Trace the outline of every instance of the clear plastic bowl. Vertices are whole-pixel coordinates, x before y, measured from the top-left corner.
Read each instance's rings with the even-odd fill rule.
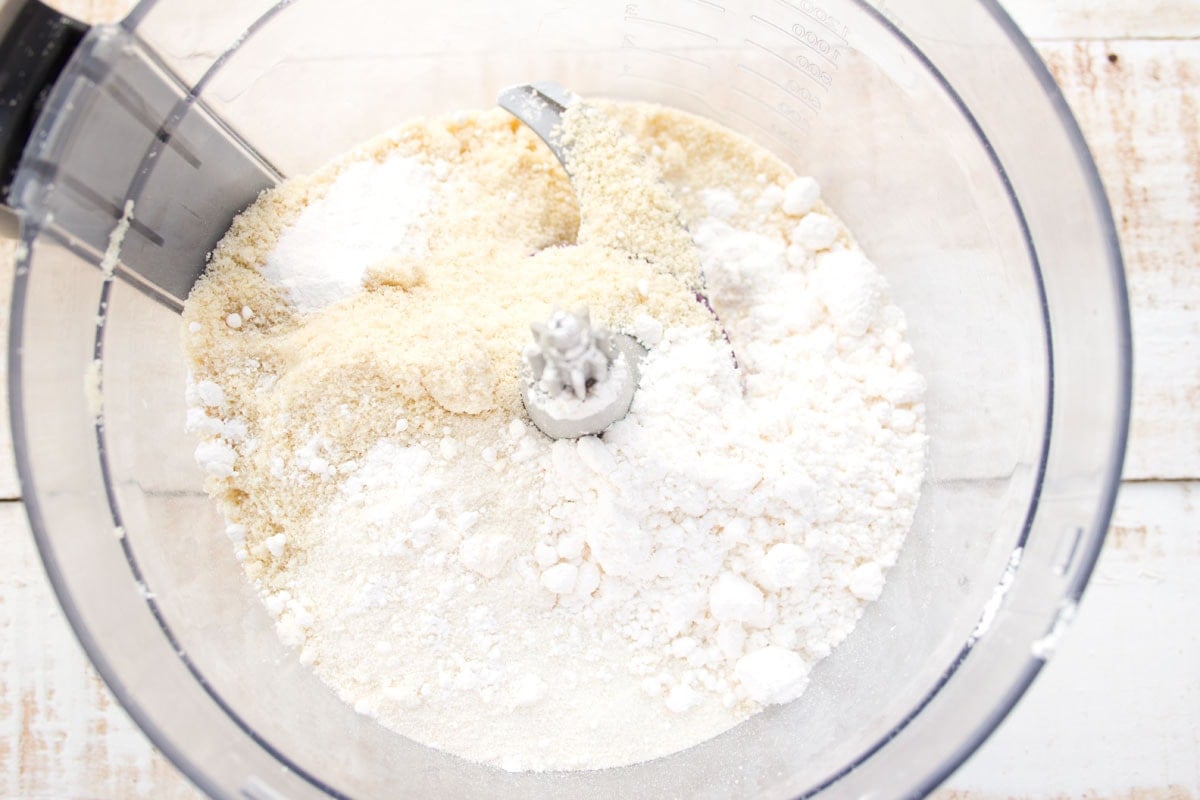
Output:
[[[15,440],[27,506],[46,567],[74,629],[109,686],[158,747],[207,793],[228,798],[396,797],[889,797],[926,792],[948,775],[999,723],[1039,670],[1079,598],[1101,545],[1118,482],[1129,412],[1130,334],[1122,267],[1109,208],[1083,140],[1048,72],[995,2],[892,0],[874,6],[852,0],[672,0],[415,4],[335,0],[185,2],[145,1],[122,24],[92,29],[51,95],[13,188],[24,237],[12,315],[11,387]],[[548,77],[582,93],[658,101],[706,115],[761,142],[824,185],[826,196],[883,270],[909,319],[919,365],[928,378],[929,470],[916,525],[883,593],[845,644],[816,668],[807,694],[686,752],[628,768],[564,774],[509,774],[420,747],[351,712],[283,647],[234,558],[191,455],[195,443],[185,431],[178,305],[234,213],[279,177],[310,170],[349,146],[413,115],[493,104],[498,88]],[[127,199],[136,206],[113,283],[97,269]],[[103,414],[97,419],[82,387],[90,364],[103,355]]]

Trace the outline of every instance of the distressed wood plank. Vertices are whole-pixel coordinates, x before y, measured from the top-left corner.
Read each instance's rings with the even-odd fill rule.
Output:
[[[199,794],[176,769],[152,748],[144,736],[113,699],[91,667],[68,626],[42,571],[21,503],[0,503],[0,660],[0,798],[7,800],[42,798],[145,798],[149,800],[194,800]]]
[[[1002,5],[1029,37],[1037,39],[1187,38],[1200,36],[1200,3],[1195,0],[1088,0],[1002,0]]]
[[[1200,477],[1200,296],[1200,94],[1200,42],[1141,42],[1084,42],[1041,44],[1039,48],[1077,117],[1089,143],[1112,202],[1126,262],[1135,338],[1135,398],[1131,444],[1125,468],[1126,479],[1188,479]]]
[[[1200,81],[1200,41],[1174,42],[1041,42],[1039,49],[1061,86],[1089,141],[1112,201],[1127,262],[1136,338],[1136,377],[1133,437],[1125,474],[1132,479],[1189,479],[1200,475],[1200,368],[1200,320],[1194,312],[1200,302],[1200,272],[1195,267],[1200,245],[1200,136],[1197,126],[1200,104],[1189,89]],[[17,496],[10,461],[0,462],[0,497]],[[118,17],[123,0],[91,0],[92,12]],[[1023,10],[1023,18],[1035,22],[1058,12],[1064,6],[1056,5]],[[1172,5],[1184,16],[1200,9],[1200,0]],[[1107,4],[1097,7],[1097,13],[1112,11]]]
[[[1146,483],[1124,485],[1110,536],[1076,618],[1061,647],[1012,714],[937,796],[939,800],[981,800],[985,798],[1124,797],[1158,800],[1200,798],[1200,627],[1195,624],[1196,609],[1200,607],[1200,584],[1194,577],[1200,564],[1200,532],[1196,518],[1200,505],[1200,483]]]
[[[1200,3],[1195,0],[1147,0],[1135,3],[1122,0],[1057,0],[1049,3],[1044,0],[1002,0],[1004,8],[1030,38],[1053,39],[1174,38],[1200,37]],[[94,22],[113,21],[123,16],[132,5],[128,0],[52,0],[51,4],[66,12]]]
[[[1188,532],[1196,542],[1196,485],[1182,487],[1128,486],[1123,490],[1115,529],[1079,618],[1060,653],[994,739],[948,782],[941,798],[1059,797],[1200,798],[1200,707],[1193,684],[1166,691],[1181,662],[1200,675],[1194,627],[1185,616],[1172,628],[1185,634],[1167,647],[1164,616],[1198,606],[1190,578],[1200,567],[1200,555],[1186,546]],[[1129,266],[1138,348],[1138,403],[1127,475],[1134,477],[1198,477],[1197,417],[1199,404],[1196,313],[1200,162],[1196,155],[1197,134],[1183,114],[1197,115],[1186,84],[1196,85],[1196,43],[1042,43],[1039,48],[1059,80],[1091,143],[1113,200]],[[60,614],[40,568],[17,504],[0,504],[0,723],[0,798],[189,798],[198,796],[136,729],[96,679]],[[1007,0],[1005,5],[1032,38],[1122,39],[1200,36],[1200,1],[1167,0],[1133,3],[1087,0]],[[116,20],[131,4],[122,0],[52,0],[59,9],[91,21]],[[0,497],[16,496],[6,415],[0,427]],[[6,315],[10,257],[0,244],[0,313]]]
[[[85,19],[93,23],[118,21],[136,4],[130,0],[55,0],[65,6],[77,6],[86,7],[85,11],[80,11],[80,18]]]
[[[949,781],[939,800],[978,800],[1003,797],[1200,798],[1200,690],[1193,677],[1200,672],[1200,630],[1190,622],[1200,604],[1200,585],[1190,579],[1200,567],[1200,538],[1196,526],[1200,483],[1127,484],[1122,492],[1112,534],[1078,617],[1063,646],[1007,722],[971,761]],[[0,796],[8,800],[32,797],[194,797],[185,781],[156,753],[99,684],[63,621],[39,568],[19,504],[0,504],[0,633],[15,646],[0,657],[0,777]]]
[[[5,643],[0,650],[0,797],[4,800],[64,800],[92,798],[143,798],[150,800],[198,800],[202,795],[155,749],[115,701],[91,667],[61,613],[40,565],[21,503],[0,503],[0,642]],[[119,20],[134,4],[128,0],[51,0],[51,4],[65,13],[92,23]],[[19,497],[9,428],[7,391],[0,394],[0,498]],[[0,376],[6,386],[8,317],[11,290],[13,242],[0,240],[0,328],[5,336],[0,354]]]
[[[66,14],[91,24],[114,22],[124,17],[135,4],[135,0],[43,0],[48,5]]]

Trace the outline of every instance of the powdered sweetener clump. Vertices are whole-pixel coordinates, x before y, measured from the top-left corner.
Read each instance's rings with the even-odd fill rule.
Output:
[[[911,525],[924,472],[924,387],[885,279],[821,200],[820,187],[745,138],[683,112],[643,104],[605,103],[568,116],[579,197],[546,146],[505,112],[493,111],[411,121],[307,176],[267,191],[234,222],[186,305],[184,340],[191,364],[188,425],[201,437],[196,456],[230,522],[227,534],[286,643],[355,710],[420,743],[511,770],[586,769],[634,763],[690,747],[805,691],[811,667],[849,635],[866,604],[878,597]],[[516,376],[531,322],[585,304],[598,322],[648,347],[630,414],[599,436],[552,441],[526,422]],[[631,216],[627,194],[637,193],[652,205]],[[717,317],[695,299],[703,290]]]

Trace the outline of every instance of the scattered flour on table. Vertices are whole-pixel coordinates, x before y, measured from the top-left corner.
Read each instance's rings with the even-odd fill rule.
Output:
[[[187,303],[185,342],[192,362],[188,426],[202,438],[196,455],[229,519],[227,533],[286,643],[358,712],[426,745],[513,770],[590,769],[638,762],[690,747],[806,690],[810,668],[849,635],[865,605],[878,597],[913,519],[924,470],[924,386],[885,281],[820,199],[820,188],[744,138],[683,112],[636,104],[602,104],[567,126],[589,172],[579,202],[547,148],[501,111],[411,122],[317,172],[266,193],[234,224]],[[648,346],[631,412],[599,437],[551,441],[526,422],[515,383],[529,326],[554,306],[590,305],[594,319]],[[651,204],[655,226],[663,232],[622,222],[637,203]],[[589,157],[588,147],[649,156],[638,161]],[[700,277],[720,326],[693,294]],[[607,117],[634,138],[614,136]]]

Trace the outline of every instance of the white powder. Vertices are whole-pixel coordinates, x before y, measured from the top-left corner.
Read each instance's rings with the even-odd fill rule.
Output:
[[[115,268],[119,264],[121,247],[131,225],[134,211],[134,200],[127,200],[115,226],[109,234],[107,246],[99,264],[106,282],[112,280]],[[83,379],[84,395],[90,413],[98,422],[103,412],[103,362],[99,358],[88,363]],[[21,242],[14,256],[15,262],[19,264],[27,257],[26,245]],[[103,323],[101,317],[97,323]]]
[[[805,689],[809,668],[848,635],[865,602],[876,598],[910,523],[920,477],[923,435],[896,432],[871,409],[874,387],[860,376],[829,374],[828,349],[838,322],[821,315],[804,336],[744,341],[743,330],[775,326],[796,299],[770,291],[791,277],[779,243],[734,230],[702,250],[712,277],[744,270],[745,263],[713,261],[711,252],[739,253],[764,286],[741,305],[712,301],[738,323],[728,331],[738,352],[752,353],[758,368],[745,374],[746,396],[724,349],[699,330],[669,330],[648,357],[632,413],[603,436],[551,443],[514,418],[496,433],[468,437],[456,454],[381,441],[342,485],[341,497],[313,524],[322,542],[306,561],[290,565],[284,585],[312,614],[313,624],[301,634],[286,610],[280,620],[301,638],[315,669],[351,701],[407,734],[479,760],[502,760],[530,769],[608,766],[665,754],[720,732],[767,704],[791,701]],[[853,306],[876,309],[869,321],[889,324],[850,350],[872,377],[906,375],[910,369],[883,341],[901,318],[865,300]],[[655,733],[653,742],[628,737],[629,716],[656,703],[669,714],[639,723]],[[489,720],[509,706],[523,710],[493,734],[466,720]],[[361,656],[363,642],[389,642],[387,658]],[[787,373],[822,383],[819,395],[806,392]],[[898,494],[890,509],[875,502],[883,490]],[[550,724],[556,731],[554,749],[539,746]],[[391,684],[402,673],[405,689]]]
[[[426,248],[420,220],[429,208],[431,171],[423,161],[410,157],[394,156],[381,163],[356,162],[341,172],[323,197],[307,205],[296,220],[283,233],[261,270],[270,281],[285,289],[298,311],[315,312],[360,290],[366,270],[385,259],[396,256],[420,257]],[[232,328],[241,327],[241,315],[232,314],[225,319]]]
[[[987,634],[995,620],[1011,587],[1023,556],[1023,547],[1017,547],[1013,551],[999,582],[994,589],[983,609],[976,626],[968,640],[968,645],[973,644],[979,639]]]
[[[198,445],[195,451],[195,456],[198,463],[207,473],[215,477],[232,477],[235,473],[234,465],[237,458],[237,453],[231,445],[223,441],[217,440],[207,440]]]
[[[817,259],[817,267],[812,276],[813,286],[829,313],[838,332],[846,335],[858,337],[863,336],[878,313],[884,298],[884,289],[876,269],[861,253],[845,251],[820,254]]]
[[[1051,629],[1047,634],[1034,641],[1031,646],[1031,653],[1036,659],[1048,660],[1057,650],[1063,636],[1075,618],[1077,611],[1077,603],[1072,600],[1063,600],[1060,605]]]
[[[120,252],[123,241],[131,225],[134,209],[134,200],[127,200],[122,209],[122,213],[110,234],[107,246],[99,266],[108,281],[111,278],[120,258]]]
[[[810,666],[801,656],[791,650],[774,645],[768,645],[739,659],[734,668],[734,672],[748,696],[753,700],[764,705],[786,703],[799,697],[806,688]]]
[[[793,180],[784,188],[781,203],[784,212],[793,216],[802,216],[812,210],[820,198],[820,187],[816,180],[807,176],[802,176]]]
[[[103,362],[99,359],[95,359],[89,362],[85,370],[83,383],[85,399],[91,416],[98,421],[103,414]]]
[[[697,158],[683,188],[703,200],[688,221],[712,302],[730,341],[714,337],[711,325],[669,324],[641,312],[625,330],[648,346],[630,413],[598,437],[551,441],[523,421],[518,406],[432,425],[413,409],[397,406],[366,450],[352,453],[352,436],[297,431],[283,447],[264,453],[255,428],[242,421],[242,395],[222,390],[218,376],[200,372],[189,390],[189,425],[206,437],[196,457],[218,482],[269,463],[281,495],[258,498],[266,505],[306,491],[321,498],[285,532],[264,536],[237,520],[227,530],[239,559],[254,565],[258,586],[283,638],[352,708],[421,743],[511,770],[602,768],[666,755],[710,738],[769,705],[790,702],[805,692],[812,667],[850,634],[865,605],[878,597],[912,520],[924,471],[923,381],[913,368],[903,315],[889,300],[885,280],[824,207],[812,179],[746,174],[742,185],[704,183],[723,168]],[[403,194],[390,180],[426,180],[417,169],[359,178],[364,207]],[[315,261],[302,261],[285,236],[269,257],[277,275],[316,275]],[[363,228],[358,253],[397,247],[394,229]],[[684,143],[699,123],[686,115],[654,109]],[[228,325],[232,300],[214,307],[214,324],[236,337],[248,326]],[[721,140],[731,163],[753,146],[729,137]],[[311,298],[334,300],[324,282]],[[251,394],[269,396],[274,377]],[[359,291],[343,280],[337,292]]]
[[[790,238],[793,243],[801,245],[807,249],[814,252],[831,248],[839,236],[839,228],[836,222],[829,216],[818,213],[808,213],[800,221],[790,234]]]

